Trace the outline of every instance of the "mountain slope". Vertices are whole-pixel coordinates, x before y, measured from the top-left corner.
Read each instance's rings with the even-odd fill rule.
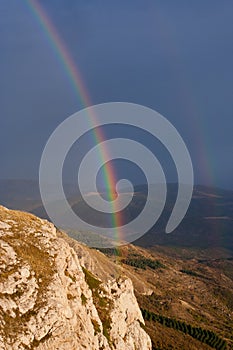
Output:
[[[30,214],[9,210],[0,206],[0,267],[1,271],[0,278],[0,348],[4,350],[39,349],[60,349],[69,350],[73,349],[108,350],[112,349],[127,350],[151,350],[151,340],[142,327],[144,322],[133,292],[132,282],[123,276],[117,279],[109,279],[104,283],[82,265],[81,261],[75,251],[58,234],[56,229],[53,225]]]
[[[127,277],[132,280],[138,303],[141,308],[160,316],[162,321],[166,317],[184,323],[192,329],[199,327],[206,332],[214,332],[220,341],[226,341],[228,350],[233,347],[231,330],[233,326],[233,259],[188,259],[169,256],[155,247],[153,251],[132,245],[124,246],[116,250],[106,249],[101,252],[83,245],[67,236],[65,233],[57,231],[52,225],[29,214],[14,212],[1,208],[1,271],[0,285],[4,293],[0,292],[1,308],[0,317],[6,321],[1,337],[6,349],[13,349],[12,344],[19,338],[28,341],[28,336],[36,346],[46,349],[47,341],[54,341],[62,350],[63,339],[58,330],[66,330],[69,344],[69,339],[75,340],[77,327],[81,327],[78,334],[84,344],[89,342],[86,331],[94,336],[91,341],[97,342],[96,349],[101,346],[109,347],[109,336],[120,349],[124,349],[121,335],[125,334],[123,338],[141,349],[148,339],[142,331],[137,319],[142,321],[137,304],[133,296],[132,286]],[[153,349],[187,349],[194,350],[219,348],[212,347],[180,330],[169,328],[165,324],[146,319],[146,328],[153,342]],[[24,315],[17,313],[15,319],[9,310],[16,309],[24,299]],[[35,314],[49,304],[49,311],[38,321]],[[32,287],[28,292],[26,287],[25,279],[33,280]],[[15,264],[12,247],[20,257],[19,264]],[[22,266],[24,273],[21,281],[15,286],[13,277],[19,278],[22,274]],[[40,329],[41,319],[44,325],[50,325],[45,333]],[[136,336],[126,336],[125,328],[132,334],[131,321]],[[53,318],[49,316],[51,311],[55,316],[60,328],[53,324]],[[37,325],[32,336],[27,327],[33,326]],[[33,304],[32,313],[25,308]],[[70,317],[69,310],[78,310]],[[7,348],[7,339],[14,341]],[[53,304],[49,303],[53,292]],[[91,315],[92,322],[85,320]],[[82,316],[76,320],[77,312]],[[37,302],[31,304],[33,297]],[[54,288],[60,292],[54,294]],[[109,324],[109,314],[111,321],[111,328]],[[82,328],[83,321],[87,327]],[[39,296],[35,298],[33,291]],[[28,277],[28,270],[32,271]],[[70,330],[70,321],[73,325]],[[24,337],[25,330],[28,335]],[[143,344],[139,343],[142,338]]]

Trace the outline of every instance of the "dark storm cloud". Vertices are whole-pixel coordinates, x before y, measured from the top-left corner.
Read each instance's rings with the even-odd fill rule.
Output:
[[[232,158],[233,144],[232,138],[233,124],[232,111],[233,72],[232,68],[233,56],[232,40],[233,32],[232,22],[233,6],[232,1],[147,1],[143,0],[123,1],[79,1],[40,1],[65,42],[82,74],[93,103],[112,101],[128,101],[146,105],[155,109],[165,116],[176,126],[190,149],[195,169],[196,181],[207,183],[211,174],[215,185],[232,188],[233,169]],[[39,26],[27,3],[14,0],[0,2],[1,23],[0,28],[1,128],[0,148],[1,152],[1,177],[36,177],[41,152],[48,137],[55,127],[68,116],[83,107],[76,98],[66,74],[54,52],[48,39]],[[200,162],[201,156],[206,164],[204,169]]]

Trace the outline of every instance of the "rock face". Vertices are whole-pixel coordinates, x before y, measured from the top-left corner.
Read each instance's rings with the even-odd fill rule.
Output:
[[[61,238],[52,224],[29,214],[9,210],[0,206],[0,350],[17,350],[26,349],[51,350],[56,349],[63,350],[108,350],[112,349],[127,350],[151,350],[151,342],[149,337],[142,328],[144,322],[134,294],[131,281],[123,277],[103,283],[81,264],[81,259],[65,240]]]

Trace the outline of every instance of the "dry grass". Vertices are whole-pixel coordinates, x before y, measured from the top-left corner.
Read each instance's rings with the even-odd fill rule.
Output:
[[[11,267],[6,267],[6,269],[1,272],[1,282],[7,279],[12,274],[16,272],[20,266],[29,266],[31,271],[33,271],[38,284],[38,292],[34,308],[22,315],[20,314],[18,310],[15,310],[16,317],[12,317],[8,314],[0,310],[0,315],[3,321],[3,332],[7,343],[16,336],[14,335],[26,331],[26,325],[30,318],[35,316],[38,309],[46,303],[46,292],[55,272],[55,267],[54,260],[45,249],[40,238],[34,234],[41,231],[42,222],[33,215],[17,211],[6,211],[0,207],[0,221],[14,220],[8,223],[12,226],[9,230],[9,234],[6,233],[2,239],[13,248],[17,256],[17,263]],[[16,300],[22,295],[24,291],[22,288],[9,297]]]

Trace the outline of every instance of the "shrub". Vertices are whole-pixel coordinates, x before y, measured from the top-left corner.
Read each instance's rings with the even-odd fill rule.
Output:
[[[192,337],[208,345],[217,350],[223,350],[227,349],[227,344],[225,340],[212,331],[204,329],[200,327],[194,327],[191,325],[181,321],[159,315],[144,309],[141,309],[144,320],[158,322],[163,325],[167,327],[175,329],[180,331],[191,336]]]

